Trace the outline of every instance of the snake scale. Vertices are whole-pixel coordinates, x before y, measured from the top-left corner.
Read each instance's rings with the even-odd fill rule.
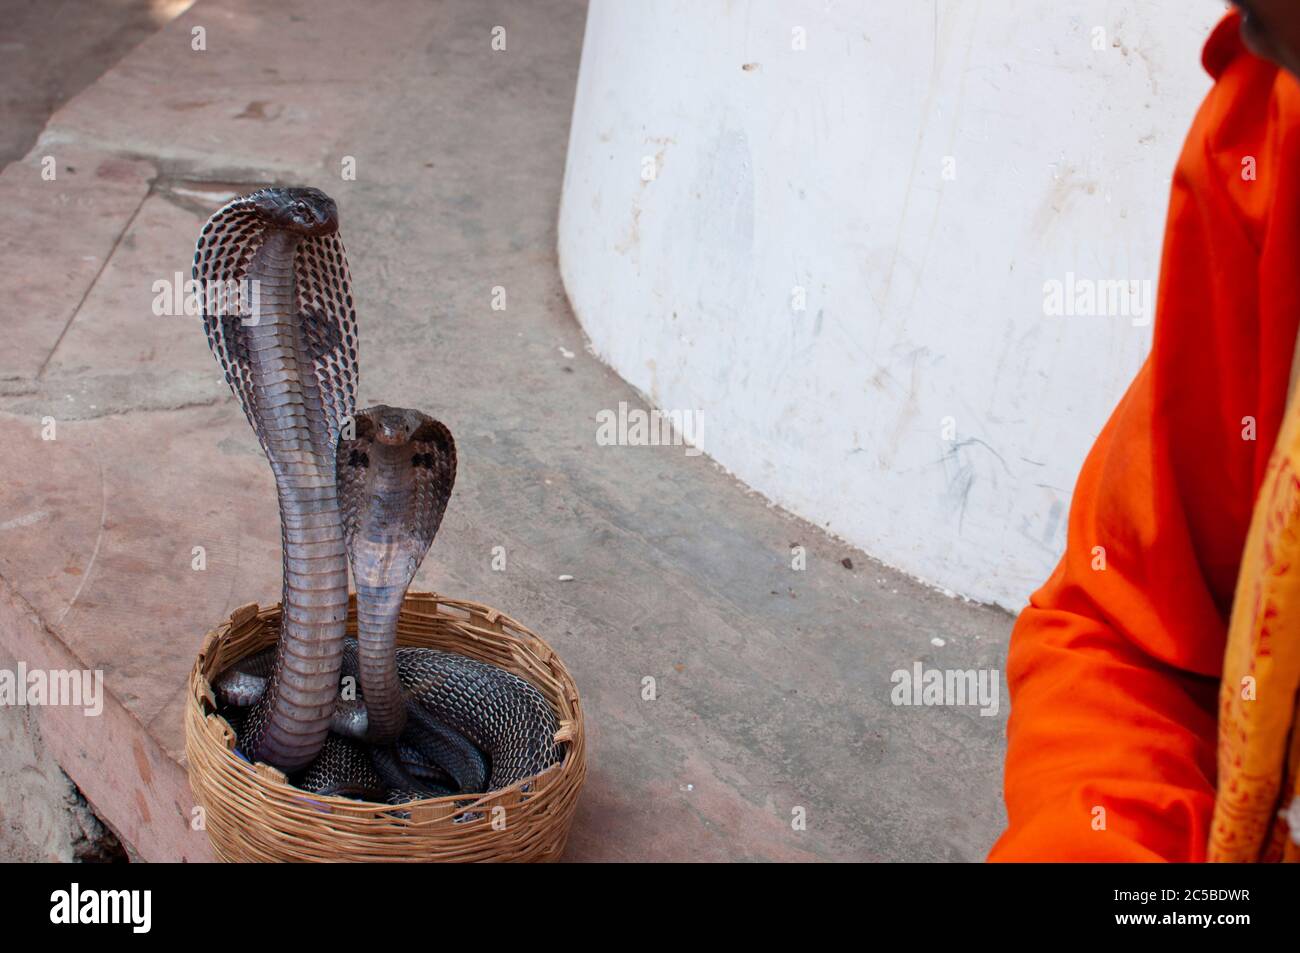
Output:
[[[206,336],[272,467],[279,501],[283,552],[282,623],[276,648],[242,660],[218,678],[215,687],[245,756],[274,765],[308,791],[387,801],[496,790],[532,776],[559,760],[555,711],[533,685],[503,669],[450,652],[396,646],[398,618],[407,588],[437,532],[454,483],[457,451],[447,427],[417,411],[381,405],[355,413],[357,332],[350,278],[334,201],[315,188],[270,188],[236,199],[216,212],[201,230],[192,275],[199,283]],[[349,563],[357,586],[357,639],[345,638]]]

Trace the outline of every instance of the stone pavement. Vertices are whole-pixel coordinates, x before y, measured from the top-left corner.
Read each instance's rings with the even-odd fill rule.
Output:
[[[155,282],[188,275],[194,240],[208,213],[232,195],[269,182],[315,184],[338,199],[360,320],[361,406],[382,402],[418,407],[444,420],[456,435],[462,463],[446,519],[415,586],[497,605],[548,638],[572,669],[586,702],[590,769],[567,855],[572,860],[979,860],[1000,830],[1005,689],[996,718],[970,708],[894,706],[891,674],[919,662],[944,669],[1003,669],[1008,616],[935,593],[767,504],[705,458],[676,447],[598,447],[597,413],[644,400],[587,352],[556,272],[554,229],[585,10],[573,0],[353,4],[200,0],[55,113],[31,152],[0,172],[0,446],[0,664],[103,669],[110,698],[101,717],[50,707],[37,712],[44,744],[138,858],[207,860],[205,835],[191,830],[181,722],[183,683],[204,632],[244,602],[279,599],[279,536],[271,474],[191,315],[155,315]],[[507,50],[490,48],[495,25],[506,27]],[[792,570],[793,545],[806,547],[806,570]],[[492,571],[494,548],[505,547],[506,571]],[[656,679],[657,698],[642,699],[644,677]],[[206,569],[192,569],[195,546],[206,552]],[[492,309],[496,288],[505,289],[506,310]]]

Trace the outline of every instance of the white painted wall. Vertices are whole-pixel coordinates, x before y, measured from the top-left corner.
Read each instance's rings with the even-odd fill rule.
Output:
[[[1053,279],[1156,279],[1170,172],[1208,79],[1199,65],[1200,46],[1223,8],[1213,3],[954,0],[849,3],[591,0],[559,221],[560,268],[573,306],[597,353],[662,409],[699,412],[702,449],[764,495],[907,572],[973,598],[1017,609],[1051,570],[1063,547],[1071,487],[1087,449],[1150,347],[1151,328],[1124,317],[1045,316],[1044,283]],[[806,311],[792,308],[793,287],[806,288]],[[806,51],[792,50],[796,26],[806,31]],[[1094,26],[1106,30],[1104,50],[1092,49]],[[642,180],[644,158],[653,157],[657,176]],[[955,440],[943,440],[944,418],[955,422]],[[955,180],[943,176],[948,156],[955,161]]]

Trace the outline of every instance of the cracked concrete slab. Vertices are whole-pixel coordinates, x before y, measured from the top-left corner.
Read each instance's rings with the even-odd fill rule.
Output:
[[[34,652],[49,643],[104,672],[120,716],[112,732],[60,724],[68,772],[140,856],[204,858],[206,844],[190,830],[181,759],[181,687],[203,633],[241,603],[279,598],[279,540],[272,476],[192,317],[154,313],[155,282],[186,273],[201,222],[238,183],[303,181],[335,195],[351,262],[360,323],[361,401],[415,406],[443,419],[457,436],[462,466],[445,521],[415,585],[493,604],[526,622],[556,646],[578,679],[588,717],[590,770],[567,857],[616,860],[979,859],[999,832],[1003,708],[992,718],[968,708],[893,705],[893,673],[914,665],[1001,671],[1010,618],[933,592],[767,504],[704,458],[673,447],[603,447],[595,442],[598,412],[643,400],[587,352],[556,273],[554,225],[584,18],[581,2],[387,4],[387,16],[360,19],[340,0],[263,6],[248,0],[203,0],[54,115],[33,154],[0,176],[18,218],[0,220],[6,251],[34,236],[21,273],[0,274],[0,300],[24,302],[17,349],[6,351],[0,379],[0,440],[9,449],[0,486],[0,581],[8,588],[0,634]],[[51,152],[86,178],[40,183],[35,152]],[[148,782],[119,765],[126,725],[147,754]],[[490,29],[507,26],[508,52],[492,52]],[[207,52],[190,49],[194,26],[207,26]],[[340,178],[341,156],[356,158],[356,180]],[[492,309],[494,289],[505,289],[507,309]],[[794,569],[794,546],[805,548],[806,569]]]
[[[20,162],[11,163],[0,174],[0,259],[5,262],[5,345],[0,351],[0,377],[37,377],[148,191],[154,168],[147,163],[117,156],[92,148],[71,146],[46,162],[39,150]]]
[[[28,378],[0,378],[0,412],[36,419],[55,411],[59,420],[84,420],[124,413],[180,409],[186,407],[208,405],[225,399],[229,392],[224,380],[214,378],[210,371],[182,371],[142,370],[138,369]]]

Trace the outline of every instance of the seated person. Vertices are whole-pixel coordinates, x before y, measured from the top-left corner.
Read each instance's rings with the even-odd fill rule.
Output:
[[[1300,4],[1292,0],[1249,0],[1220,23],[1204,48],[1203,63],[1215,82],[1193,124],[1173,179],[1151,353],[1094,445],[1075,486],[1065,557],[1016,622],[1007,667],[1012,700],[1005,777],[1009,826],[991,851],[991,860],[1288,860],[1300,858],[1285,815],[1295,789],[1300,733],[1294,730],[1300,671],[1300,402],[1290,404],[1300,316],[1300,82]]]

